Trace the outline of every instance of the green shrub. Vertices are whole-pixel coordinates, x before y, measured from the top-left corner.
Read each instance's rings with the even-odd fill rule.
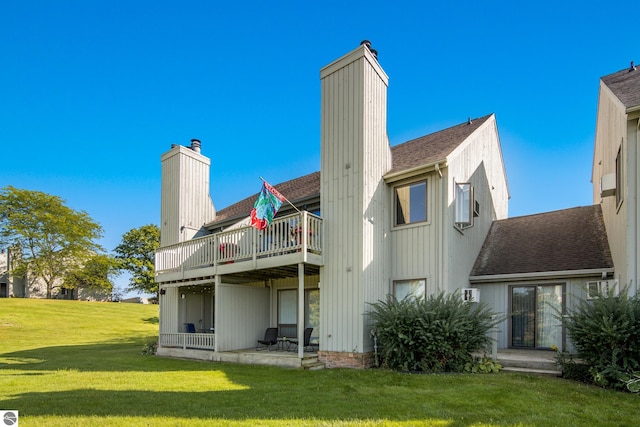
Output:
[[[606,388],[626,389],[625,380],[629,379],[633,372],[640,370],[640,300],[637,296],[629,297],[625,288],[618,297],[611,292],[589,301],[582,300],[568,317],[566,324],[568,334],[577,349],[578,356],[588,367],[594,383]]]
[[[592,383],[593,379],[588,365],[581,361],[576,359],[573,355],[567,352],[559,352],[556,357],[556,362],[561,369],[563,378],[586,383]]]
[[[498,321],[485,303],[464,303],[458,293],[440,295],[421,298],[410,296],[400,301],[389,295],[386,300],[373,303],[370,313],[383,365],[392,369],[408,371],[433,372],[463,372],[466,363],[473,362],[472,353],[486,349],[492,341],[486,334]]]
[[[469,373],[497,373],[502,369],[502,365],[487,356],[480,357],[482,358],[476,357],[471,362],[467,362],[464,367],[464,372]]]
[[[157,338],[151,338],[149,339],[148,339],[146,344],[143,348],[141,352],[142,355],[155,355],[157,351],[157,347],[158,343]]]

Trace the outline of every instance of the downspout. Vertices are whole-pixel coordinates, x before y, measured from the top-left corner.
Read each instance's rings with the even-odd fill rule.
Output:
[[[440,178],[440,200],[442,201],[441,205],[440,220],[441,224],[437,227],[438,231],[438,249],[436,252],[436,265],[438,265],[438,277],[436,280],[438,293],[441,291],[444,284],[444,254],[443,256],[444,247],[443,243],[444,231],[445,211],[447,203],[445,192],[445,183],[439,162],[435,164],[435,169]]]

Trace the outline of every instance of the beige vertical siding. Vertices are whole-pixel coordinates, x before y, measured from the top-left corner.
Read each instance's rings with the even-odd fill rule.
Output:
[[[625,182],[627,183],[626,193],[630,195],[628,199],[627,222],[629,226],[627,248],[629,265],[627,274],[628,278],[624,283],[629,283],[629,292],[637,295],[640,290],[640,198],[639,196],[640,191],[640,149],[638,145],[640,142],[640,110],[628,115],[627,126],[627,154],[626,169],[627,173]]]
[[[427,175],[417,176],[407,180],[395,183],[390,192],[388,199],[389,206],[394,206],[393,195],[393,189],[397,186],[426,179],[427,185],[427,222],[419,223],[391,228],[390,236],[391,240],[391,248],[389,256],[391,260],[391,279],[387,285],[385,294],[392,293],[392,282],[396,280],[427,279],[427,293],[437,292],[441,286],[439,282],[438,265],[441,249],[440,229],[441,225],[441,188],[442,180],[437,173],[430,173]],[[391,213],[386,220],[388,224],[392,224],[395,216]]]
[[[219,293],[215,298],[225,302],[217,305],[216,320],[216,351],[228,351],[255,347],[258,339],[263,337],[266,328],[270,326],[269,321],[269,310],[270,292],[269,288],[235,285],[221,284],[218,289]]]
[[[210,188],[210,159],[188,148],[181,146],[176,146],[162,156],[161,228],[161,247],[191,239],[202,227],[206,223],[215,219],[215,210],[209,194]]]
[[[627,145],[627,120],[624,107],[605,85],[601,83],[599,96],[592,182],[593,180],[593,198],[594,204],[601,204],[611,252],[616,272],[616,278],[620,280],[620,284],[626,284],[631,278],[627,277],[627,206],[629,202],[629,194],[625,194],[623,202],[619,210],[616,202],[616,196],[600,198],[600,180],[603,175],[615,173],[615,162],[618,150],[622,145],[622,154],[625,164],[623,170],[625,174],[623,180],[629,168]]]
[[[484,242],[492,221],[506,218],[508,213],[508,200],[509,196],[495,117],[492,116],[449,156],[446,181],[447,193],[441,200],[446,204],[443,228],[447,236],[447,249],[445,253],[444,268],[446,275],[443,279],[443,290],[451,292],[468,286],[470,272]],[[474,188],[474,199],[480,204],[480,215],[474,218],[474,226],[460,232],[454,228],[455,216],[455,182],[470,182]]]
[[[160,296],[159,314],[160,324],[160,333],[172,333],[183,332],[179,328],[179,315],[178,311],[179,307],[178,303],[179,301],[179,291],[177,287],[169,287],[165,289],[165,294]]]
[[[325,265],[321,272],[321,350],[344,352],[361,352],[370,346],[366,321],[362,314],[368,309],[365,301],[378,295],[384,295],[388,273],[385,269],[385,231],[384,214],[387,197],[381,176],[390,168],[390,150],[386,134],[386,93],[387,77],[366,48],[360,47],[322,70],[321,143],[321,165],[322,173],[321,196],[325,238]]]

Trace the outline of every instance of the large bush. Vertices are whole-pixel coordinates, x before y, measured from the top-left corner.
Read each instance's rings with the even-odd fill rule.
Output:
[[[468,363],[473,361],[472,353],[486,349],[492,341],[486,333],[496,324],[498,319],[485,303],[464,303],[458,293],[440,295],[421,298],[411,296],[399,301],[389,294],[386,300],[372,304],[371,316],[382,360],[383,365],[392,369],[429,372],[461,372]]]
[[[629,297],[625,288],[617,297],[611,292],[589,301],[581,300],[575,309],[569,314],[566,324],[568,333],[578,352],[577,357],[588,366],[594,383],[604,387],[617,388],[625,388],[625,381],[632,377],[633,372],[640,370],[640,300],[637,296]]]

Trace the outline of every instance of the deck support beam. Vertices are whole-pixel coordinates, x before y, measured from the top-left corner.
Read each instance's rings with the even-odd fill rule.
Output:
[[[298,351],[298,356],[301,360],[304,356],[304,334],[305,324],[304,301],[304,263],[299,263],[298,266],[298,320],[297,333],[298,345],[297,349]]]

